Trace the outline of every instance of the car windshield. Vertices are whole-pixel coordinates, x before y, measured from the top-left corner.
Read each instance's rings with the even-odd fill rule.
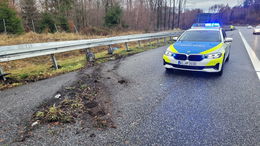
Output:
[[[221,39],[219,31],[202,30],[198,30],[194,31],[194,30],[192,31],[187,31],[180,37],[179,41],[187,41],[204,42],[220,42],[221,40]]]

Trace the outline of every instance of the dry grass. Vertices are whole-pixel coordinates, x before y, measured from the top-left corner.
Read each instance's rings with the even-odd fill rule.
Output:
[[[89,39],[107,37],[109,37],[121,35],[135,34],[142,33],[144,32],[136,31],[129,31],[127,32],[112,32],[108,35],[107,36],[89,35],[84,35],[72,33],[66,33],[62,32],[60,33],[56,33],[52,34],[52,33],[39,34],[32,32],[27,33],[20,35],[12,35],[0,34],[0,46],[11,45],[21,44],[34,43],[48,42],[63,41],[76,40]]]

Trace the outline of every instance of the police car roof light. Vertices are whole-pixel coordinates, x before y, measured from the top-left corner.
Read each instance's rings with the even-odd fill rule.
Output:
[[[220,27],[220,24],[218,23],[205,23],[205,27]]]
[[[196,23],[192,25],[192,28],[220,28],[220,24],[218,23]]]

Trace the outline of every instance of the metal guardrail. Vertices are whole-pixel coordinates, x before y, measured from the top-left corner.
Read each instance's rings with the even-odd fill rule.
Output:
[[[15,60],[28,58],[47,55],[51,55],[55,68],[58,69],[57,61],[56,60],[54,54],[59,53],[77,50],[87,49],[95,47],[104,46],[109,46],[115,44],[125,43],[126,48],[128,51],[128,44],[126,43],[130,42],[139,41],[140,45],[140,41],[154,39],[165,38],[169,37],[178,36],[183,32],[180,31],[178,32],[162,32],[156,33],[140,34],[121,36],[106,38],[95,39],[83,40],[72,41],[52,42],[46,43],[24,44],[20,45],[4,46],[0,46],[0,62],[6,62]],[[0,73],[0,75],[3,74],[3,69]]]

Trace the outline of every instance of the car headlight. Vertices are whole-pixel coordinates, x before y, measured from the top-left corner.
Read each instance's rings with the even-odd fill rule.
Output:
[[[168,56],[172,56],[173,54],[171,51],[167,50],[166,49],[165,55]]]
[[[220,53],[214,53],[205,55],[205,58],[210,59],[216,59],[221,57],[222,55],[222,53],[218,52]]]

